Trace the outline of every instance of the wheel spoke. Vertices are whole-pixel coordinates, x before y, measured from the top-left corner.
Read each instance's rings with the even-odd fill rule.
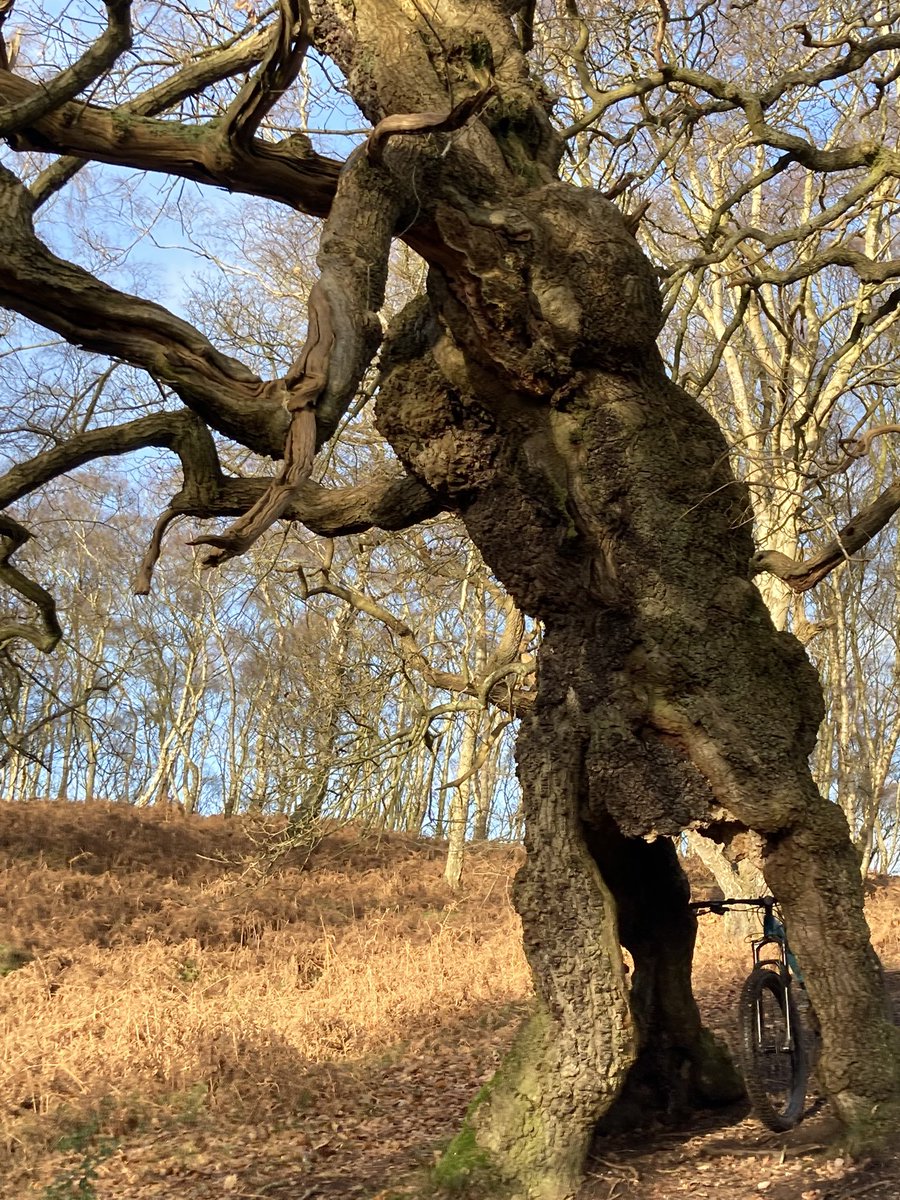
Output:
[[[780,974],[764,967],[757,967],[747,979],[742,992],[740,1004],[741,1036],[741,1057],[748,1094],[757,1116],[771,1129],[781,1131],[793,1127],[799,1119],[804,1105],[807,1074],[807,1065],[796,1006]]]

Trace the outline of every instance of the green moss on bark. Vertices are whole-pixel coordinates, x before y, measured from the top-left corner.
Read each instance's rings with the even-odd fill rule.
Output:
[[[432,1181],[439,1191],[448,1194],[506,1198],[515,1196],[509,1179],[516,1174],[514,1162],[502,1162],[504,1154],[498,1155],[479,1141],[479,1116],[486,1117],[487,1137],[501,1147],[516,1147],[516,1157],[528,1158],[525,1128],[532,1130],[531,1139],[543,1137],[539,1109],[535,1102],[537,1083],[535,1062],[545,1038],[549,1017],[544,1009],[538,1008],[524,1023],[494,1076],[484,1084],[469,1105],[462,1130],[451,1142],[432,1173]],[[523,1121],[522,1103],[528,1105],[530,1121]],[[486,1107],[491,1111],[485,1114],[480,1111]]]
[[[900,1102],[889,1101],[863,1112],[859,1110],[852,1120],[848,1123],[839,1139],[839,1148],[851,1157],[879,1158],[883,1154],[893,1152],[896,1148],[898,1133],[900,1129]]]
[[[735,1102],[745,1096],[745,1089],[740,1075],[736,1069],[726,1046],[704,1027],[700,1032],[696,1048],[697,1053],[691,1064],[691,1084],[696,1103],[716,1106]]]
[[[881,1153],[895,1150],[900,1129],[900,1100],[895,1098],[900,1090],[900,1030],[893,1026],[885,1026],[880,1061],[889,1066],[888,1077],[881,1084],[881,1091],[890,1093],[884,1101],[873,1104],[870,1099],[852,1096],[843,1091],[833,1098],[845,1127],[840,1139],[841,1148],[854,1157],[878,1157]]]
[[[453,1140],[433,1170],[432,1180],[437,1192],[452,1195],[504,1196],[508,1194],[487,1152],[478,1145],[475,1130],[467,1119],[462,1130]]]

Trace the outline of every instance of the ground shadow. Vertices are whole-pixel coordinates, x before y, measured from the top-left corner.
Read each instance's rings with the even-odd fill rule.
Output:
[[[592,1149],[588,1179],[579,1193],[579,1200],[681,1200],[689,1193],[693,1200],[747,1200],[764,1195],[768,1200],[857,1200],[895,1200],[900,1193],[900,1148],[875,1160],[852,1161],[838,1149],[842,1127],[817,1090],[813,1076],[807,1108],[800,1125],[781,1135],[768,1130],[752,1115],[748,1103],[694,1115],[687,1124],[669,1127],[658,1125],[636,1132],[597,1138]],[[886,985],[893,1004],[895,1021],[900,1025],[900,969],[885,971]]]
[[[365,1058],[323,1062],[306,1057],[278,1034],[262,1030],[257,1037],[240,1036],[239,1065],[233,1053],[222,1063],[221,1035],[191,1049],[193,1059],[215,1065],[205,1078],[201,1072],[168,1097],[140,1098],[147,1079],[138,1073],[109,1080],[109,1094],[81,1098],[63,1117],[47,1118],[48,1137],[30,1147],[31,1167],[26,1171],[19,1155],[4,1168],[19,1196],[69,1177],[74,1160],[70,1150],[73,1129],[79,1136],[78,1160],[97,1170],[97,1200],[172,1200],[209,1200],[212,1175],[237,1195],[265,1195],[267,1199],[372,1197],[389,1186],[402,1196],[410,1180],[421,1180],[439,1152],[458,1131],[473,1096],[493,1072],[522,1018],[525,1005],[497,1007],[481,1005],[454,1012],[436,1011],[429,1034],[409,1032],[411,1038]],[[39,1114],[25,1112],[34,1133]]]

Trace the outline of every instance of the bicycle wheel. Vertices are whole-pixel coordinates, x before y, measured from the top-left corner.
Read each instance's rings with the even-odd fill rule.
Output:
[[[742,989],[739,1011],[741,1057],[746,1088],[754,1112],[767,1127],[778,1132],[793,1128],[799,1120],[804,1106],[808,1073],[808,1064],[802,1030],[794,999],[778,972],[758,966],[749,975]],[[786,1016],[790,1012],[790,1039]]]

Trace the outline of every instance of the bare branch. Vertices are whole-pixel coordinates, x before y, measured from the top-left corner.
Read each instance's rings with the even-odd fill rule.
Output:
[[[27,727],[11,734],[3,733],[2,738],[7,750],[0,752],[0,767],[5,767],[16,754],[40,764],[46,771],[47,766],[44,760],[31,753],[27,746],[28,740],[42,729],[68,715],[85,709],[88,701],[95,695],[110,693],[111,685],[107,683],[96,683],[86,687],[74,700],[65,702],[54,696],[58,702],[55,707],[43,712],[41,716],[27,725]]]
[[[41,626],[13,621],[0,625],[0,646],[19,638],[29,641],[36,649],[49,653],[58,643],[62,636],[54,599],[43,587],[26,576],[9,562],[10,558],[32,535],[21,525],[5,514],[0,513],[0,581],[38,608],[41,618]]]
[[[875,501],[860,512],[855,519],[841,529],[837,536],[810,559],[799,562],[777,551],[760,551],[751,560],[751,572],[755,574],[766,572],[780,579],[796,592],[803,592],[813,587],[837,567],[848,561],[880,531],[900,508],[900,484],[891,484]]]
[[[461,775],[440,785],[437,790],[443,791],[460,786],[476,775],[481,770],[500,734],[511,724],[513,717],[507,716],[499,721],[490,728],[486,736],[482,738],[470,768]]]
[[[845,457],[834,465],[824,475],[819,475],[818,479],[842,472],[848,469],[851,464],[869,453],[873,442],[878,438],[887,434],[895,434],[900,433],[900,424],[889,423],[874,427],[855,438],[842,439],[840,443],[841,447],[845,452]]]
[[[860,251],[847,245],[836,245],[782,270],[753,269],[753,283],[785,284],[797,282],[818,273],[829,266],[839,266],[851,268],[863,282],[880,283],[900,277],[900,262],[896,259],[876,262]],[[776,238],[756,238],[766,243],[783,244],[786,238],[781,236]],[[755,230],[750,236],[757,237]]]
[[[104,0],[107,13],[107,29],[73,65],[61,71],[51,80],[36,86],[27,98],[0,106],[0,137],[7,138],[41,119],[46,115],[75,97],[112,65],[123,51],[131,47],[131,0]]]
[[[13,467],[0,477],[0,509],[4,508],[48,483],[86,463],[102,457],[118,456],[151,446],[171,449],[179,456],[185,477],[192,480],[198,497],[204,486],[216,496],[222,476],[214,441],[205,423],[192,412],[185,411],[155,413],[124,424],[85,431],[46,451]]]
[[[239,361],[218,352],[202,333],[161,306],[119,291],[105,284],[80,267],[57,257],[36,237],[32,224],[30,195],[18,179],[0,165],[0,304],[61,334],[69,342],[137,365],[171,388],[212,427],[261,454],[279,454],[287,421],[279,401],[284,388],[278,383],[265,383]]]
[[[223,478],[214,441],[206,425],[194,414],[187,410],[180,413],[158,413],[123,425],[86,431],[47,451],[10,469],[0,480],[0,509],[5,507],[56,478],[95,458],[120,455],[151,446],[169,448],[179,455],[185,484],[180,495],[193,497],[195,504],[218,496]],[[153,568],[159,556],[165,529],[182,510],[169,508],[157,522],[150,545],[140,567],[135,588],[137,594],[146,594],[149,590]]]
[[[514,716],[519,715],[531,706],[534,700],[534,692],[505,685],[503,681],[510,675],[527,675],[533,673],[533,662],[506,663],[478,679],[473,679],[466,673],[444,671],[434,667],[427,659],[419,646],[414,632],[407,622],[395,616],[389,609],[361,591],[327,579],[316,587],[309,587],[301,571],[299,574],[304,600],[319,595],[330,595],[342,600],[358,611],[369,615],[385,626],[394,637],[406,664],[418,672],[429,685],[436,688],[479,698],[484,703],[489,701]]]
[[[665,63],[662,51],[670,17],[670,13],[666,0],[657,0],[659,11],[659,18],[653,40],[653,57],[660,70],[664,69]]]
[[[860,313],[856,319],[848,340],[852,341],[856,339],[863,330],[868,329],[894,314],[900,306],[900,288],[894,288],[886,298],[876,307],[866,313]]]
[[[569,51],[583,93],[591,99],[594,108],[562,134],[568,139],[598,122],[612,106],[678,85],[687,90],[678,98],[696,111],[696,116],[740,110],[756,142],[787,152],[791,159],[814,171],[844,171],[869,165],[885,149],[876,141],[864,140],[839,147],[824,149],[793,131],[778,128],[766,117],[781,98],[795,89],[816,89],[827,83],[850,76],[876,56],[900,49],[900,33],[893,32],[864,39],[845,39],[847,53],[828,59],[813,69],[787,69],[760,92],[693,67],[662,61],[661,49],[668,15],[662,4],[652,47],[655,70],[638,73],[616,87],[597,87],[585,56],[591,33],[574,0],[567,0],[567,11],[579,32]],[[712,100],[700,104],[692,92],[703,93]]]
[[[17,148],[79,157],[144,170],[162,172],[216,187],[270,199],[317,217],[328,214],[342,163],[316,154],[292,138],[276,144],[255,139],[248,150],[224,142],[217,125],[189,125],[141,116],[124,109],[111,110],[80,103],[59,105],[17,135]],[[0,71],[0,97],[14,103],[43,94],[39,85]]]
[[[122,105],[117,112],[146,116],[153,116],[171,109],[211,85],[241,73],[261,60],[269,44],[271,35],[269,29],[259,29],[249,36],[227,42],[212,52],[204,53],[134,99]],[[45,169],[30,188],[36,208],[62,188],[89,160],[78,156],[65,155]]]
[[[393,114],[382,119],[370,133],[365,144],[365,150],[370,162],[377,164],[382,163],[384,144],[392,135],[449,132],[459,129],[483,108],[495,93],[495,84],[491,84],[461,101],[447,113],[425,112],[409,114]]]
[[[301,522],[312,531],[324,537],[335,537],[364,532],[372,528],[394,531],[409,528],[443,511],[444,505],[433,492],[415,478],[404,474],[390,476],[340,488],[327,488],[306,479],[298,484],[292,501],[283,513],[283,519]],[[186,509],[178,496],[172,501],[173,506],[197,516],[208,517],[246,510],[248,499],[257,498],[266,485],[264,480],[239,480],[226,478],[222,482],[214,510],[195,511]]]
[[[753,260],[734,273],[734,283],[777,284],[800,281],[830,265],[851,266],[863,280],[880,283],[898,273],[897,263],[875,263],[855,248],[842,243],[830,246],[821,252],[782,271],[771,270],[760,266],[775,250],[813,235],[825,233],[856,204],[867,199],[887,176],[900,173],[900,160],[884,155],[879,157],[865,177],[842,191],[836,202],[797,225],[779,229],[771,233],[754,226],[736,226],[709,252],[691,258],[668,272],[669,278],[674,279],[689,272],[723,262],[746,241],[755,241],[763,247]],[[721,221],[729,207],[736,204],[748,192],[749,184],[734,191],[713,213],[709,232],[704,240],[707,246],[712,246]],[[754,191],[788,165],[789,156],[783,156],[771,170],[759,173],[751,180]]]
[[[160,557],[162,548],[162,540],[169,525],[180,515],[176,509],[168,507],[160,516],[155,524],[149,545],[140,565],[133,592],[137,595],[148,595],[151,588],[153,570]]]
[[[179,456],[184,484],[160,518],[139,572],[137,586],[141,593],[148,587],[166,528],[177,515],[204,518],[241,515],[256,504],[269,488],[271,480],[229,478],[222,473],[214,440],[204,422],[191,411],[157,413],[122,425],[87,431],[11,469],[0,478],[0,510],[82,464],[106,456],[118,456],[151,446],[169,449]],[[285,520],[301,522],[317,534],[328,537],[363,532],[371,528],[399,531],[438,514],[443,506],[431,491],[410,475],[394,475],[332,490],[308,481],[300,482],[282,515]]]

